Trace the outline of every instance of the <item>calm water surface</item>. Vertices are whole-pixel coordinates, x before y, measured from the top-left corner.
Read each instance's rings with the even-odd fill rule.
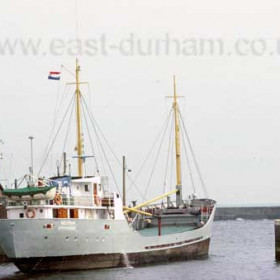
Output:
[[[209,258],[205,260],[173,263],[139,268],[126,268],[91,271],[64,272],[58,273],[35,275],[25,275],[19,272],[15,266],[11,264],[0,265],[0,279],[11,280],[25,280],[30,279],[43,280],[66,279],[87,279],[98,280],[125,279],[138,280],[142,279],[163,280],[168,279],[172,280],[183,279],[210,280],[253,279],[251,280],[265,279],[269,280],[280,279],[280,266],[274,261],[274,224],[273,220],[254,221],[238,220],[236,221],[224,221],[214,222]]]

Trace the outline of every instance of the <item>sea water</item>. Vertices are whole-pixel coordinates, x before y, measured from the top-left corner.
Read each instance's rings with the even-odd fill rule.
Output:
[[[125,268],[84,271],[64,272],[35,275],[25,275],[19,272],[13,264],[4,264],[0,266],[0,279],[13,280],[23,280],[32,279],[41,280],[68,279],[119,280],[123,279],[140,280],[163,280],[167,279],[174,280],[181,279],[192,280],[220,280],[245,280],[249,279],[254,280],[265,279],[269,280],[280,279],[280,265],[275,262],[274,241],[274,220],[259,220],[255,221],[241,220],[235,221],[218,221],[213,223],[213,236],[211,242],[209,257],[204,260],[197,260],[193,261],[169,263],[138,268],[133,268],[129,267]]]

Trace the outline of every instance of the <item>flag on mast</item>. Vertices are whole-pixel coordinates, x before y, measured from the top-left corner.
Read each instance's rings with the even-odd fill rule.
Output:
[[[48,79],[55,80],[60,80],[60,76],[61,72],[55,71],[50,71],[49,74]]]

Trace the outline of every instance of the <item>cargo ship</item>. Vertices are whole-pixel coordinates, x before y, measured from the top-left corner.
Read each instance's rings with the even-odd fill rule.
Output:
[[[81,103],[83,99],[80,87],[80,67],[77,59],[75,73],[76,79],[74,96],[76,104],[76,127],[77,137],[76,141],[77,175],[73,176],[65,171],[60,175],[48,178],[36,177],[30,174],[26,177],[27,187],[11,189],[6,189],[2,192],[7,201],[7,219],[0,219],[0,245],[11,261],[23,272],[29,273],[47,271],[56,271],[79,270],[148,265],[154,263],[189,260],[208,257],[211,234],[211,229],[215,213],[216,201],[209,198],[199,198],[195,195],[190,195],[183,199],[182,192],[181,155],[180,144],[180,126],[175,79],[174,80],[173,107],[175,135],[176,183],[173,190],[145,202],[128,207],[125,204],[124,195],[109,188],[108,178],[97,173],[93,175],[85,174],[84,163],[86,159],[83,148]],[[172,203],[172,196],[176,197]]]

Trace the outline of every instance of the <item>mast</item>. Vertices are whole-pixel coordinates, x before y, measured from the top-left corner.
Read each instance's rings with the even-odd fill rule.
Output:
[[[126,204],[126,169],[125,156],[123,156],[123,206],[127,205]]]
[[[77,133],[77,148],[78,168],[78,176],[83,176],[83,161],[82,157],[83,153],[82,134],[81,129],[81,99],[80,84],[79,77],[80,67],[78,64],[78,59],[76,59],[76,92],[75,90],[76,98],[76,113]]]
[[[63,176],[65,176],[67,172],[67,171],[66,168],[67,170],[66,161],[66,152],[63,152]]]
[[[178,112],[178,108],[176,86],[176,80],[174,75],[173,80],[173,87],[174,85],[173,92],[174,90],[173,99],[174,97],[173,106],[175,125],[175,139],[176,159],[176,189],[178,190],[176,194],[176,206],[179,207],[181,203],[182,199],[182,186],[181,167],[181,157],[180,138],[180,128]]]
[[[32,186],[34,182],[34,180],[33,175],[34,177],[33,161],[33,141],[34,137],[33,136],[29,136],[28,139],[30,139],[31,147],[30,151],[31,153],[31,166],[29,167],[30,173],[30,180],[29,180]]]

